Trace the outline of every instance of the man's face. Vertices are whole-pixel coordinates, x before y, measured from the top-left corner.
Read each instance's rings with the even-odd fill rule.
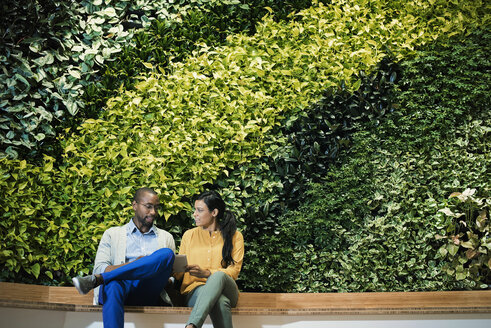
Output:
[[[150,228],[153,224],[158,215],[158,210],[160,206],[158,196],[151,193],[144,192],[138,201],[133,201],[132,205],[135,212],[135,224],[141,231],[141,227],[145,227]]]

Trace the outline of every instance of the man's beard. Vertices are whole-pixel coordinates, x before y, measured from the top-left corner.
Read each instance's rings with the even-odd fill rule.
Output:
[[[146,218],[151,218],[148,216],[146,216],[142,218],[137,218],[141,225],[142,226],[150,227],[152,226],[154,221],[155,221],[156,217],[153,217],[151,221],[147,221]]]

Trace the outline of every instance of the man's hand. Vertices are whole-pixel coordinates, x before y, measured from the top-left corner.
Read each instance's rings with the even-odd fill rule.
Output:
[[[189,265],[185,267],[185,272],[189,272],[190,275],[200,278],[208,278],[211,274],[211,272],[207,269],[203,269],[198,265]]]
[[[126,263],[122,263],[124,264],[114,265],[108,265],[104,271],[105,272],[109,272],[122,266],[126,265]]]
[[[127,263],[123,263],[118,265],[111,265],[107,266],[105,270],[103,271],[105,272],[109,272],[120,267],[125,265],[129,263],[132,263],[130,262],[125,262]],[[142,258],[143,257],[144,257],[143,255],[138,257],[135,260],[135,261]]]

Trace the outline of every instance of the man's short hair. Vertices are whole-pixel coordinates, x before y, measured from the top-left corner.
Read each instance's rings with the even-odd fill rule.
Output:
[[[134,201],[138,203],[144,193],[150,193],[154,195],[158,195],[157,192],[156,192],[151,188],[146,187],[142,187],[142,188],[137,189],[134,196]]]

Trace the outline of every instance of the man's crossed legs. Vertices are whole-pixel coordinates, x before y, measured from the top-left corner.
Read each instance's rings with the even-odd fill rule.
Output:
[[[171,273],[174,260],[174,252],[168,248],[162,248],[147,256],[141,258],[111,271],[102,273],[100,276],[95,275],[84,277],[79,277],[73,278],[73,282],[78,291],[82,294],[86,294],[89,290],[100,285],[99,298],[99,304],[103,304],[103,322],[105,328],[120,327],[124,327],[124,305],[158,305],[160,301],[160,294],[167,283]]]

